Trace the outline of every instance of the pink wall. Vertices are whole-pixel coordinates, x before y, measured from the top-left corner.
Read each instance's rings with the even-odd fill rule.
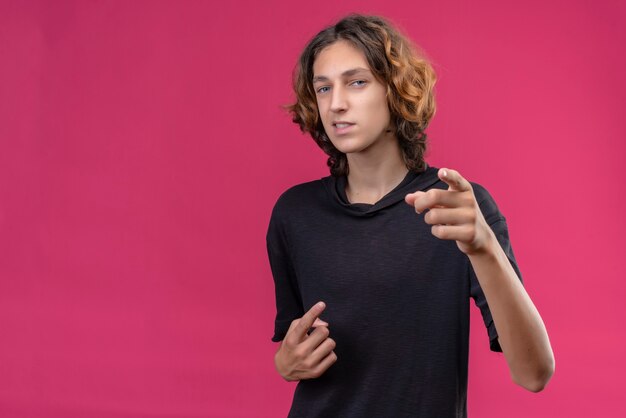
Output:
[[[290,75],[300,49],[318,29],[350,11],[382,14],[396,21],[431,55],[439,74],[438,112],[430,128],[430,164],[455,168],[490,189],[507,218],[527,289],[545,320],[556,356],[556,373],[545,392],[533,395],[510,382],[504,356],[490,352],[478,310],[473,308],[469,393],[469,417],[626,417],[622,391],[626,359],[624,253],[626,99],[626,7],[624,1],[524,1],[512,6],[499,1],[194,2],[1,1],[0,10],[0,417],[277,417],[286,415],[295,385],[283,381],[274,370],[272,334],[274,310],[273,287],[264,241],[269,214],[278,195],[290,185],[327,176],[324,156],[278,107],[291,100]]]

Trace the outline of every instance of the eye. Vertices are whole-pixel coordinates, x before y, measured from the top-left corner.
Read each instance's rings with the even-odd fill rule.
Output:
[[[358,87],[363,86],[367,84],[367,81],[365,80],[357,80],[351,83],[352,84],[353,84],[357,86]],[[358,83],[360,84],[357,84]]]
[[[327,91],[328,90],[324,90],[324,89],[328,89],[330,87],[324,86],[319,88],[315,91],[318,93],[323,93]]]

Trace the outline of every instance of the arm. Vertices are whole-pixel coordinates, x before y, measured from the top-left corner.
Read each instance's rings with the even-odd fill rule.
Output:
[[[511,376],[514,382],[532,392],[542,391],[554,372],[555,363],[547,332],[538,312],[515,272],[493,233],[489,230],[486,244],[481,250],[468,255],[488,304],[499,336],[498,340],[507,361]]]
[[[305,313],[303,317],[292,321],[286,335],[274,357],[276,369],[285,380],[292,381],[317,378],[324,374],[328,368],[337,361],[337,356],[334,351],[336,344],[329,336],[328,323],[318,318],[321,313],[325,308],[325,304],[321,302],[314,305]],[[312,327],[316,328],[309,336],[307,332]]]
[[[433,225],[432,234],[441,239],[457,240],[458,248],[468,256],[491,311],[492,317],[499,336],[499,342],[508,364],[513,381],[530,391],[537,392],[543,389],[554,372],[554,358],[545,327],[540,316],[492,231],[483,216],[474,195],[471,184],[456,171],[440,169],[439,178],[450,186],[448,190],[434,190],[407,195],[405,199],[419,213],[426,209],[430,209],[424,218],[427,223]]]
[[[281,217],[278,202],[272,213],[266,237],[268,255],[275,287],[277,313],[272,341],[280,343],[274,358],[274,363],[277,371],[287,381],[318,378],[338,359],[334,351],[335,343],[329,336],[328,323],[318,318],[325,307],[325,303],[319,303],[310,308],[308,312],[304,313],[302,302],[298,289],[295,271],[291,261],[284,231],[279,220]],[[316,328],[312,333],[308,334],[309,328]]]

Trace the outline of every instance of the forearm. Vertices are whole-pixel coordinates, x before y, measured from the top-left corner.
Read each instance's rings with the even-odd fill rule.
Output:
[[[455,240],[460,250],[468,256],[487,300],[499,337],[499,341],[508,363],[512,378],[517,383],[529,390],[536,391],[542,390],[552,376],[554,369],[554,358],[545,327],[541,318],[482,213],[481,206],[476,199],[472,185],[456,171],[442,168],[438,173],[439,178],[450,186],[447,190],[430,189],[426,192],[418,191],[405,197],[406,202],[419,213],[429,209],[424,216],[424,221],[432,226],[431,233],[439,239]],[[493,214],[499,213],[494,202],[488,203],[484,208]]]
[[[542,390],[554,373],[554,357],[544,324],[537,310],[516,274],[495,236],[492,234],[484,251],[470,255],[469,258],[488,303],[499,338],[499,342],[508,364],[512,379],[518,384],[531,391],[536,392]]]

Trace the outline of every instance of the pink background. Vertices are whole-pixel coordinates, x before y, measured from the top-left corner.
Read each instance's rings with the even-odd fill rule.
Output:
[[[626,365],[624,254],[626,99],[626,7],[624,1],[524,1],[511,6],[495,1],[166,2],[116,1],[45,2],[0,1],[0,417],[279,417],[287,414],[295,384],[283,381],[274,369],[272,336],[274,312],[273,284],[265,250],[265,234],[272,205],[288,186],[328,175],[323,154],[279,108],[292,100],[289,77],[301,48],[318,30],[350,11],[381,14],[394,20],[428,52],[438,72],[438,112],[430,127],[430,165],[452,167],[489,189],[505,214],[528,291],[545,321],[556,357],[556,373],[545,391],[535,395],[511,383],[504,356],[490,352],[478,310],[473,306],[468,404],[470,417],[626,417],[623,394]]]

